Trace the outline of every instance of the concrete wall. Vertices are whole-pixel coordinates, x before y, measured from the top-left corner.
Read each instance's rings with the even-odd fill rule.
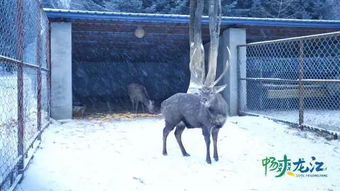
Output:
[[[219,45],[219,49],[217,65],[216,78],[218,78],[222,72],[228,60],[229,60],[229,70],[222,81],[218,85],[227,85],[226,89],[222,93],[227,102],[229,106],[229,114],[233,116],[238,114],[238,111],[241,107],[243,111],[246,106],[246,82],[242,80],[241,85],[238,81],[239,77],[245,77],[246,73],[246,67],[245,63],[246,59],[246,49],[242,47],[238,54],[237,50],[237,46],[240,45],[246,44],[246,30],[241,28],[231,28],[224,30],[220,37]],[[208,64],[209,50],[210,42],[205,44],[204,43],[205,55],[206,69],[207,71]],[[229,47],[231,54],[231,58],[229,58],[227,47]],[[239,53],[239,63],[238,60],[238,55]]]
[[[227,87],[223,93],[228,103],[229,107],[229,114],[233,116],[238,114],[238,107],[245,107],[246,103],[246,96],[245,85],[242,81],[242,86],[239,90],[238,76],[239,77],[238,69],[237,46],[240,45],[246,44],[246,30],[241,28],[230,28],[225,30],[222,34],[220,39],[220,43],[218,61],[218,70],[222,71],[225,64],[228,59],[230,64],[229,66],[229,70],[227,74],[224,79],[224,83],[226,83]],[[241,76],[244,76],[246,71],[245,64],[244,65],[246,54],[244,47],[240,52],[240,56],[241,64],[239,68]],[[231,54],[231,58],[229,58],[227,47],[229,47]]]
[[[57,119],[72,119],[72,37],[72,27],[71,23],[64,23],[51,23],[51,114],[52,118]]]

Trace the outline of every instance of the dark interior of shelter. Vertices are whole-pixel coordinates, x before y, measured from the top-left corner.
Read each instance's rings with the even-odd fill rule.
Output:
[[[151,17],[150,21],[144,22],[125,20],[120,21],[102,20],[73,20],[72,25],[72,70],[73,106],[85,106],[86,110],[85,114],[102,113],[117,113],[133,111],[128,94],[127,86],[131,83],[137,83],[143,85],[146,89],[151,100],[155,100],[156,110],[160,110],[160,103],[167,98],[176,93],[181,92],[186,92],[189,85],[190,76],[189,65],[189,43],[188,24],[179,22],[153,22]],[[334,29],[309,28],[295,27],[257,26],[239,24],[241,25],[222,25],[221,31],[230,27],[236,27],[245,28],[247,32],[247,43],[259,41],[276,39],[328,32],[330,32]],[[202,34],[203,44],[209,43],[209,29],[207,23],[202,23]]]
[[[178,92],[186,92],[189,84],[190,73],[188,64],[189,60],[189,49],[187,29],[185,26],[148,24],[142,24],[125,22],[119,23],[97,23],[85,22],[83,23],[73,23],[72,41],[73,59],[72,71],[73,85],[73,102],[74,106],[86,106],[86,113],[111,113],[132,111],[132,106],[129,99],[127,87],[131,83],[137,83],[143,85],[146,89],[151,100],[155,100],[156,110],[159,110],[160,102]]]

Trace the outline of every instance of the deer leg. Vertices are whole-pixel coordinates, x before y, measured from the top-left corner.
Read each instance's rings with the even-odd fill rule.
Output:
[[[111,106],[109,101],[106,101],[107,106],[110,114],[111,112],[112,114],[112,111]]]
[[[131,104],[132,108],[131,112],[135,111],[134,110],[134,104],[133,100],[131,100]]]
[[[208,129],[209,128],[203,127],[202,130],[203,135],[205,140],[206,146],[206,162],[209,164],[211,164],[210,151],[210,133]]]
[[[143,103],[141,104],[142,108],[142,112],[145,113],[145,107]]]
[[[180,148],[183,155],[184,156],[190,156],[186,151],[183,145],[181,138],[181,136],[185,128],[185,125],[181,122],[176,126],[175,135],[175,136]]]
[[[168,135],[174,128],[176,126],[169,123],[166,122],[166,125],[164,129],[163,130],[163,155],[167,155],[167,154],[166,144]]]
[[[135,113],[138,114],[138,110],[139,102],[137,100],[136,104]]]
[[[216,162],[217,161],[219,160],[217,148],[217,142],[218,138],[219,128],[214,127],[212,131],[212,138],[213,140],[214,152],[213,156]]]

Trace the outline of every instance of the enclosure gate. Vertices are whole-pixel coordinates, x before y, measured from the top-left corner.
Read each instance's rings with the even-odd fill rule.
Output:
[[[5,190],[12,190],[19,181],[32,155],[33,148],[39,143],[41,132],[49,125],[50,107],[50,76],[49,23],[47,18],[41,7],[39,0],[7,0],[0,2],[0,104],[0,191]]]
[[[239,102],[239,114],[248,114],[265,116],[270,118],[295,124],[302,128],[307,127],[328,132],[337,136],[340,131],[340,32],[332,32],[323,34],[252,43],[238,46]]]

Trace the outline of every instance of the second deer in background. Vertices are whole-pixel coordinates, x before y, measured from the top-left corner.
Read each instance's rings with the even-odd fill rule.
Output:
[[[150,100],[146,89],[143,85],[135,83],[132,83],[128,85],[128,93],[132,106],[133,112],[137,113],[138,111],[138,107],[140,102],[142,106],[142,111],[145,112],[145,107],[146,107],[149,113],[154,113],[154,101]]]

